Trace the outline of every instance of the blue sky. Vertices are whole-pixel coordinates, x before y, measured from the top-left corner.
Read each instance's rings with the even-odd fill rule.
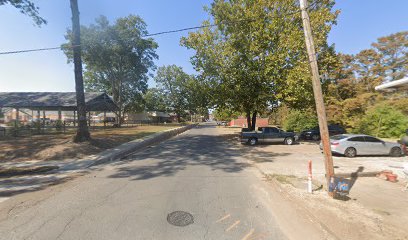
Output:
[[[338,24],[333,28],[328,41],[335,44],[337,51],[348,53],[356,53],[363,49],[369,48],[371,43],[379,37],[400,31],[408,30],[408,18],[406,14],[408,7],[408,0],[337,0],[336,9],[340,9],[342,12],[338,19]],[[207,19],[207,15],[203,10],[203,6],[210,4],[211,0],[115,0],[78,0],[81,14],[81,24],[86,25],[91,24],[98,15],[105,15],[113,22],[116,18],[133,14],[140,15],[147,23],[149,32],[151,33],[200,25],[203,20]],[[73,66],[67,63],[65,55],[59,50],[9,55],[0,55],[0,91],[74,91],[74,81]],[[0,6],[0,51],[7,51],[58,46],[65,41],[64,34],[67,28],[71,26],[71,16],[69,0],[33,0],[39,6],[41,14],[49,23],[41,28],[34,26],[30,18],[21,14],[15,9],[9,6]],[[189,61],[192,52],[179,45],[180,37],[186,36],[187,32],[164,35],[154,37],[159,45],[158,54],[160,59],[156,62],[157,66],[175,64],[183,67],[186,72],[195,73]]]

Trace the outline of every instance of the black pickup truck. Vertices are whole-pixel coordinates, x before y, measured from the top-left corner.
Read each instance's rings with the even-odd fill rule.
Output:
[[[293,132],[286,132],[276,127],[262,127],[257,129],[259,130],[257,131],[242,131],[241,134],[241,143],[247,143],[251,145],[255,145],[258,143],[283,143],[287,145],[293,145],[298,138]]]

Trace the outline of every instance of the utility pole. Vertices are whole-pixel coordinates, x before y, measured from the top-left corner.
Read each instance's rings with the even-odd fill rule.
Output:
[[[334,175],[333,159],[332,158],[330,142],[325,108],[321,86],[320,78],[319,73],[316,56],[314,44],[310,22],[309,15],[307,11],[307,0],[299,0],[300,2],[301,14],[302,16],[306,45],[310,64],[312,75],[313,90],[318,118],[320,133],[322,142],[325,161],[326,176],[327,182],[327,188],[329,189],[331,179]],[[328,193],[332,196],[331,192]]]
[[[77,0],[70,0],[72,15],[72,23],[73,41],[72,45],[74,58],[75,79],[76,95],[77,106],[78,118],[78,127],[77,132],[74,138],[74,142],[81,142],[86,141],[90,139],[90,135],[87,124],[86,110],[83,81],[82,68],[81,50],[80,41],[80,31],[79,12]]]

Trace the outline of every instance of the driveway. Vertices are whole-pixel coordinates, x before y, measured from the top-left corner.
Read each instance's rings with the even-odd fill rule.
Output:
[[[205,125],[191,130],[167,141],[130,156],[126,160],[93,169],[90,173],[69,182],[41,191],[19,195],[0,204],[0,239],[289,239],[302,239],[303,235],[315,239],[327,238],[327,234],[323,232],[317,224],[312,222],[298,209],[291,207],[269,183],[265,181],[259,171],[243,152],[243,148],[238,145],[234,135],[230,135],[212,125]],[[264,157],[272,160],[278,156],[269,155],[265,152]]]
[[[308,160],[311,160],[313,165],[313,174],[316,179],[324,180],[325,171],[324,168],[324,158],[317,143],[311,142],[300,142],[302,143],[290,146],[280,144],[266,145],[259,145],[255,147],[246,146],[249,152],[253,153],[254,157],[251,159],[256,162],[268,173],[274,173],[279,172],[280,174],[300,176],[301,177],[307,177]],[[358,156],[354,158],[348,158],[343,156],[335,155],[333,158],[335,173],[350,173],[358,171],[362,171],[363,173],[372,172],[376,172],[384,170],[391,170],[398,175],[401,180],[405,177],[402,171],[403,163],[407,161],[407,157],[373,156]],[[264,154],[279,156],[279,158],[269,159],[261,156]]]
[[[408,157],[370,156],[362,156],[351,158],[340,156],[333,156],[335,174],[343,173],[348,174],[355,172],[370,173],[371,177],[361,177],[351,178],[352,183],[348,200],[344,202],[340,201],[334,202],[325,198],[326,194],[318,191],[311,195],[306,193],[307,185],[308,161],[312,159],[313,167],[313,177],[317,184],[325,184],[324,159],[317,143],[308,142],[290,146],[273,144],[275,145],[242,146],[248,153],[248,158],[255,162],[257,167],[266,174],[280,178],[283,183],[289,183],[288,191],[294,192],[293,198],[300,196],[302,202],[321,219],[326,218],[326,224],[338,237],[345,233],[350,234],[346,239],[408,239],[406,224],[408,220],[408,191],[401,191],[408,181],[402,172],[403,163],[408,161]],[[371,174],[383,170],[390,170],[399,175],[399,182],[393,183],[375,177]],[[345,218],[337,222],[334,218]],[[395,234],[393,237],[386,234]],[[322,201],[326,202],[322,205]]]

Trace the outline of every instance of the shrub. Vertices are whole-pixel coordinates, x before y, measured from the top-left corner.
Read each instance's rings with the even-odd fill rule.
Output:
[[[367,110],[366,114],[363,117],[357,124],[356,128],[356,132],[361,133],[382,137],[388,138],[395,137],[400,137],[405,131],[408,127],[408,121],[407,117],[400,111],[388,105],[377,105]]]
[[[298,132],[318,126],[318,122],[316,114],[312,111],[304,111],[292,110],[287,116],[285,120],[284,121],[283,126],[286,131],[293,131]]]

